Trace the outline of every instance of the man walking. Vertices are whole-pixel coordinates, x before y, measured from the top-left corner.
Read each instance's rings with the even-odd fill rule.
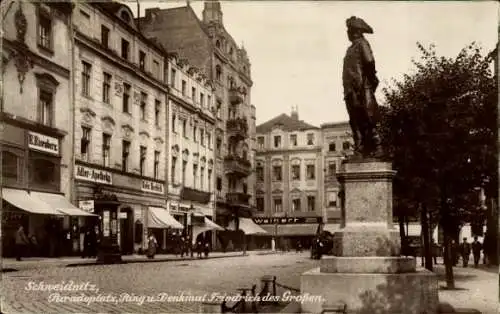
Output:
[[[470,257],[471,251],[471,247],[469,243],[467,242],[467,238],[463,238],[463,241],[460,246],[460,249],[463,261],[463,266],[464,268],[468,266],[468,262]]]
[[[482,248],[482,244],[478,241],[478,237],[476,235],[474,238],[474,241],[472,245],[472,251],[474,259],[474,265],[477,269],[480,259],[480,257]]]

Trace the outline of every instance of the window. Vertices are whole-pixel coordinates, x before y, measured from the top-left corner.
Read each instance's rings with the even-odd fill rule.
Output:
[[[273,166],[273,180],[276,181],[281,181],[282,179],[282,167],[280,166]]]
[[[154,171],[153,175],[154,179],[159,179],[159,173],[160,157],[160,153],[159,151],[155,151],[154,154]]]
[[[257,181],[262,181],[260,182],[264,181],[264,168],[261,166],[257,166],[256,169],[256,173]]]
[[[123,96],[123,112],[128,113],[130,113],[129,108],[130,93],[131,87],[129,84],[124,83],[123,85],[124,89]]]
[[[109,44],[109,35],[110,29],[103,25],[101,25],[101,43],[104,48],[108,48]]]
[[[171,168],[171,182],[174,184],[176,184],[176,167],[177,159],[176,157],[172,157]]]
[[[306,172],[307,170],[307,179],[310,180],[314,180],[315,178],[315,166],[313,165],[307,165]]]
[[[122,171],[127,172],[128,170],[128,162],[130,150],[130,142],[123,140],[122,143]]]
[[[171,121],[172,127],[171,126],[172,132],[176,133],[177,131],[176,132],[177,117],[175,113],[172,116],[172,123]]]
[[[156,126],[160,126],[160,118],[161,106],[161,102],[159,100],[155,99],[155,124]]]
[[[204,94],[202,93],[200,93],[200,105],[203,109],[205,106],[205,101]]]
[[[295,211],[300,211],[301,209],[301,202],[300,198],[296,198],[292,200],[292,210]]]
[[[217,100],[216,112],[216,116],[217,118],[221,118],[221,110],[222,104],[220,100]]]
[[[308,196],[307,199],[308,207],[308,211],[315,211],[315,197],[313,196]]]
[[[103,87],[102,101],[105,103],[109,104],[110,102],[111,81],[112,76],[110,76],[112,75],[105,72],[103,74],[103,82],[102,89]]]
[[[314,145],[314,135],[313,133],[309,133],[308,135],[307,133],[307,145]]]
[[[274,198],[274,211],[277,212],[282,212],[283,209],[282,204],[282,198]]]
[[[210,150],[212,148],[211,139],[211,134],[207,131],[206,135],[207,139],[207,145]]]
[[[126,40],[122,38],[121,41],[121,57],[127,60],[129,59],[129,42]]]
[[[110,166],[110,153],[111,139],[111,135],[104,133],[103,134],[102,150],[103,166],[108,167]]]
[[[52,126],[53,122],[53,114],[54,116],[53,107],[53,93],[45,90],[40,90],[39,101],[39,117],[38,121],[43,125]]]
[[[212,107],[211,109],[211,96],[209,95],[207,95],[207,107],[212,110],[214,108]]]
[[[204,167],[201,167],[200,170],[200,189],[203,190],[204,186]]]
[[[291,136],[290,134],[290,145],[293,146],[297,146],[297,136],[296,134],[292,134]]]
[[[185,80],[182,80],[182,84],[181,89],[182,96],[185,96],[186,94],[186,88],[187,84]]]
[[[147,94],[143,92],[141,92],[140,110],[140,116],[142,120],[146,120],[147,116],[146,115],[146,110],[147,98]]]
[[[187,121],[188,120],[184,119],[182,121],[182,129],[183,137],[187,138]]]
[[[50,18],[46,15],[45,14],[40,12],[39,16],[38,17],[38,45],[46,49],[52,50],[52,22]]]
[[[202,129],[200,129],[200,143],[203,147],[205,145],[204,136],[204,130]]]
[[[196,101],[196,88],[194,87],[192,87],[192,90],[191,97],[194,104]]]
[[[176,88],[176,71],[173,67],[171,70],[170,83],[170,85],[175,88]]]
[[[329,143],[329,151],[333,152],[336,151],[336,144],[334,142],[330,142],[332,143]]]
[[[196,142],[197,140],[197,127],[195,126],[193,126],[193,141]]]
[[[222,189],[222,178],[218,177],[217,176],[216,183],[216,189],[219,191],[223,190]]]
[[[144,176],[145,174],[146,159],[147,149],[145,146],[140,146],[140,170],[140,175]]]
[[[332,192],[328,194],[328,207],[337,207],[337,196],[336,192]]]
[[[183,161],[182,164],[182,184],[184,187],[186,179],[186,175],[187,161]]]
[[[153,73],[155,77],[156,78],[160,78],[160,66],[158,61],[154,60],[153,63]]]
[[[19,167],[19,163],[17,155],[7,151],[3,151],[2,154],[2,174],[3,178],[9,178],[17,180],[18,179]]]
[[[258,148],[260,149],[264,149],[264,137],[260,136],[259,136],[257,140],[258,144]]]
[[[279,148],[281,145],[281,136],[274,136],[274,146],[275,148]]]
[[[350,146],[350,142],[345,141],[344,143],[343,141],[343,150],[349,150],[351,145]]]
[[[292,170],[291,168],[292,176],[292,180],[300,180],[300,165],[292,165]]]
[[[262,212],[263,210],[264,212],[264,198],[262,197],[257,197],[256,200],[256,204],[257,210]]]
[[[38,184],[53,184],[55,180],[56,175],[56,165],[51,161],[44,159],[33,159],[33,180]]]
[[[146,56],[145,52],[140,50],[139,53],[139,65],[140,69],[144,71],[145,69],[145,62]]]
[[[89,97],[90,95],[90,81],[91,69],[91,65],[88,63],[84,61],[82,61],[82,94],[85,96]]]
[[[222,70],[220,65],[216,65],[216,79],[217,81],[221,81],[222,79]]]
[[[333,178],[335,176],[336,172],[336,163],[334,162],[330,162],[328,166],[328,176],[332,177]]]
[[[212,170],[210,169],[209,168],[207,173],[208,183],[208,192],[211,192],[212,186],[211,187]]]
[[[222,142],[221,138],[217,138],[216,141],[216,152],[219,157],[221,154],[221,150]]]
[[[197,184],[198,169],[198,165],[194,164],[193,167],[193,186],[196,190],[197,185],[196,182]]]
[[[89,151],[91,139],[91,129],[87,127],[82,127],[82,135],[80,149],[81,159],[85,161],[90,161],[89,159],[90,153]]]

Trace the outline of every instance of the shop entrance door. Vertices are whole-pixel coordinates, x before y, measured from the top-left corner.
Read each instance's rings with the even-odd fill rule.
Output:
[[[120,246],[122,254],[133,254],[134,245],[133,242],[133,211],[129,208],[121,208],[120,211]]]

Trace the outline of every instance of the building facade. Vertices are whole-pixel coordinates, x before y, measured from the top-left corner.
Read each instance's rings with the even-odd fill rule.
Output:
[[[162,10],[157,8],[147,9],[145,17],[138,20],[144,33],[149,37],[154,38],[169,51],[175,52],[188,59],[190,64],[204,72],[213,83],[215,88],[213,99],[216,120],[215,124],[214,145],[215,152],[214,169],[216,196],[216,206],[215,221],[224,228],[235,222],[234,229],[238,229],[239,217],[250,217],[255,203],[254,195],[255,177],[253,172],[255,152],[255,108],[251,103],[251,90],[252,84],[250,69],[250,62],[245,49],[238,46],[223,24],[221,5],[217,0],[204,3],[203,17],[200,21],[190,6]],[[227,246],[229,242],[242,243],[240,238],[230,232],[220,232],[216,240],[217,247]]]
[[[75,159],[74,182],[75,193],[74,202],[86,207],[90,210],[99,213],[99,208],[93,208],[93,201],[101,195],[113,195],[119,203],[117,216],[111,218],[122,254],[128,254],[146,247],[148,228],[154,228],[161,248],[166,249],[166,226],[152,225],[156,220],[152,216],[168,214],[166,205],[167,151],[168,126],[167,119],[167,97],[168,89],[166,78],[165,51],[140,33],[130,9],[125,5],[114,2],[94,3],[78,2],[74,11],[75,41],[74,71],[75,75],[74,155]]]
[[[71,73],[72,59],[72,34],[71,15],[73,7],[70,3],[43,3],[16,1],[4,2],[0,4],[2,8],[2,71],[1,122],[0,145],[2,164],[2,243],[4,255],[13,255],[15,233],[21,224],[24,228],[26,235],[36,237],[39,247],[39,255],[53,256],[72,252],[73,234],[68,238],[72,230],[72,218],[61,209],[73,207],[67,200],[71,195],[72,148],[73,144],[72,114],[73,110]]]
[[[324,168],[324,194],[323,205],[325,208],[325,224],[335,224],[339,221],[341,214],[341,201],[342,197],[341,188],[336,175],[341,166],[342,162],[347,156],[352,155],[353,142],[349,122],[342,122],[338,123],[326,123],[321,125],[322,141],[322,152]]]
[[[296,245],[299,241],[304,247],[310,246],[312,239],[316,233],[320,223],[326,220],[327,216],[323,200],[324,196],[323,186],[324,180],[323,167],[324,163],[323,152],[323,140],[321,129],[299,119],[296,108],[290,116],[283,114],[262,124],[257,126],[256,187],[256,196],[258,212],[255,216],[254,221],[276,238],[278,247],[286,249]]]
[[[194,222],[205,217],[212,220],[214,215],[215,179],[214,163],[215,157],[214,141],[215,125],[213,86],[206,75],[194,67],[190,66],[185,59],[179,58],[178,54],[171,54],[167,62],[170,91],[168,102],[168,117],[169,125],[167,154],[170,158],[167,180],[168,184],[168,194],[167,201],[170,212],[177,220],[185,226],[185,235],[191,236],[194,242],[201,231],[207,231],[201,227],[203,221]],[[205,237],[207,241],[211,242],[212,238],[209,232]]]

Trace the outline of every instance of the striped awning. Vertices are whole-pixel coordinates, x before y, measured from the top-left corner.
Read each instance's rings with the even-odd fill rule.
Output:
[[[148,228],[165,229],[167,228],[182,229],[184,228],[182,224],[178,222],[175,218],[170,215],[167,210],[163,208],[153,207],[148,207]]]
[[[249,235],[263,234],[267,234],[268,232],[252,221],[252,219],[248,218],[241,218],[240,216],[239,221],[239,228],[244,234]],[[231,221],[227,229],[230,230],[235,230],[235,222]]]

